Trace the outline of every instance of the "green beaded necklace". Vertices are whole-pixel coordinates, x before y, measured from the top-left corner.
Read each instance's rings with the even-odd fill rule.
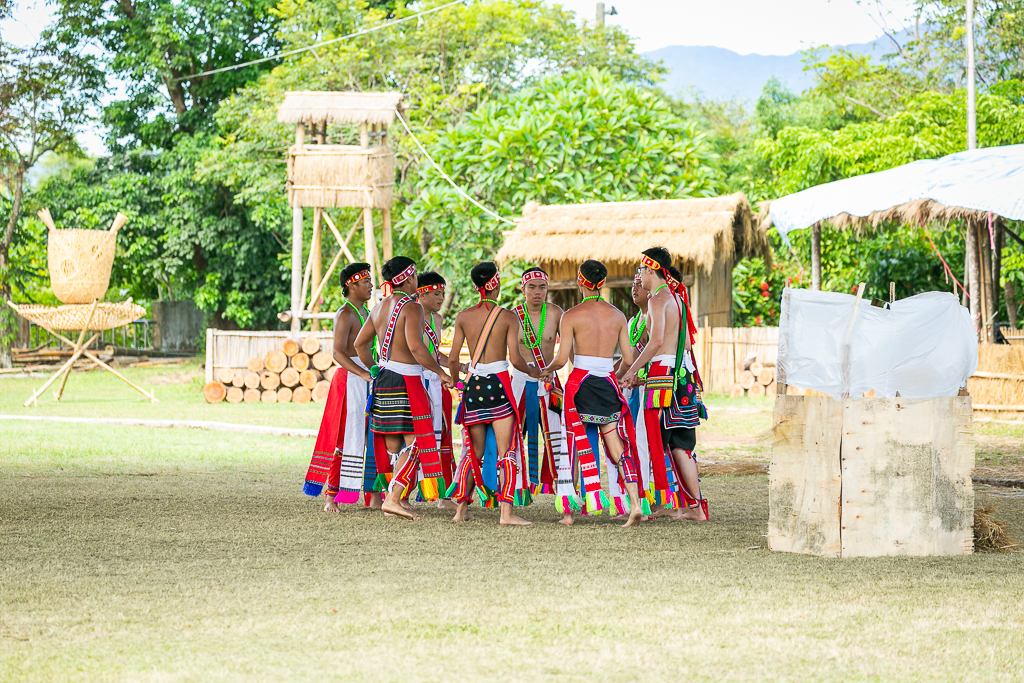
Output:
[[[537,331],[535,334],[536,340],[536,344],[531,344],[528,340],[527,330],[524,326],[523,337],[523,341],[525,348],[532,349],[540,348],[543,340],[543,334],[546,318],[546,301],[542,305],[540,323]],[[528,326],[532,327],[532,321],[527,310],[526,312],[525,321]]]
[[[345,302],[348,305],[356,312],[361,322],[361,325],[365,324],[365,317],[350,301],[346,299]],[[369,313],[364,304],[363,311],[368,315]]]
[[[589,300],[600,300],[603,298],[599,295],[595,295],[595,296],[586,297],[582,299],[581,304]]]
[[[651,295],[652,299],[662,288],[664,288],[668,287],[667,283],[664,283],[658,287]]]
[[[639,343],[642,336],[646,328],[646,315],[639,314],[630,321],[629,330],[629,335],[631,346],[635,348]]]

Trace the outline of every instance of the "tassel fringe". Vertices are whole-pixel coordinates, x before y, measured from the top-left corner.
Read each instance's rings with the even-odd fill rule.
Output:
[[[307,480],[306,480],[303,486],[303,494],[313,497],[318,497],[321,495],[323,488],[323,484]]]
[[[339,492],[335,498],[335,502],[339,504],[356,504],[359,500],[359,491],[355,490],[343,490],[345,489],[339,491]]]
[[[513,502],[513,506],[528,506],[532,504],[533,500],[533,495],[529,489],[521,489],[516,491]]]
[[[424,501],[436,501],[440,496],[440,491],[447,491],[443,477],[435,477],[431,478],[424,478],[419,484],[419,492]]]
[[[556,498],[556,508],[563,514],[569,514],[581,512],[583,508],[583,501],[576,496],[561,495]]]
[[[610,501],[605,491],[599,490],[590,493],[586,495],[585,504],[586,514],[600,514],[601,510],[605,509],[610,505]]]
[[[391,477],[388,473],[379,473],[376,478],[373,485],[372,490],[376,492],[384,492],[388,490]]]

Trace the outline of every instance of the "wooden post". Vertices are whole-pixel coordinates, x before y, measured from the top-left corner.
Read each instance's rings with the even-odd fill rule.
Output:
[[[1005,237],[1004,236],[1002,221],[998,218],[993,217],[993,224],[995,249],[992,255],[992,274],[993,310],[995,317],[993,320],[993,330],[998,330],[999,294],[1001,287],[1001,266],[1002,260],[1001,255]]]
[[[984,305],[983,309],[983,338],[991,344],[996,340],[994,336],[996,304],[994,300],[994,284],[992,280],[992,241],[988,233],[987,225],[979,224],[979,242],[982,268],[983,294]]]
[[[214,372],[213,364],[214,356],[214,330],[211,328],[207,328],[206,333],[206,351],[205,374],[205,379],[207,384],[213,382]]]
[[[371,279],[375,289],[380,281],[380,264],[377,254],[371,207],[363,207],[364,237],[364,258],[370,265]],[[366,121],[360,123],[360,146],[364,149],[369,148],[369,127]]]
[[[821,227],[820,222],[813,224],[812,229],[811,260],[812,272],[812,290],[820,291],[822,279],[821,274]]]
[[[969,305],[970,313],[976,333],[976,339],[979,335],[979,327],[981,314],[980,301],[980,270],[978,260],[978,249],[976,224],[968,218],[966,228],[966,251],[967,271],[965,279],[967,280],[967,291],[969,295]]]
[[[300,310],[302,306],[301,297],[303,225],[303,208],[299,206],[293,206],[292,264],[291,283],[291,318],[290,327],[292,332],[298,332],[301,328]],[[305,135],[305,125],[301,122],[296,125],[295,145],[300,151],[303,146]]]
[[[313,231],[310,248],[311,252],[311,288],[319,292],[322,288],[322,219],[322,210],[318,208],[314,210]],[[319,295],[310,301],[309,310],[314,313],[320,313]],[[320,331],[320,320],[313,318],[311,322],[311,331]]]
[[[382,215],[383,220],[382,231],[382,243],[383,257],[384,261],[390,260],[393,256],[393,248],[391,228],[391,213],[390,208],[382,208]]]

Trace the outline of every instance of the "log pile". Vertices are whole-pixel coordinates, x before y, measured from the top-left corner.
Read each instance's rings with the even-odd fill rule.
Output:
[[[247,361],[246,370],[218,367],[214,374],[214,381],[204,385],[203,395],[210,404],[225,401],[229,403],[307,403],[311,401],[321,403],[326,400],[336,367],[332,355],[321,350],[320,341],[311,336],[301,340],[289,339],[284,341],[281,348],[272,350],[263,357],[252,358]]]
[[[774,361],[767,361],[761,362],[756,354],[752,354],[743,360],[737,368],[737,374],[738,380],[731,386],[729,394],[733,399],[744,396],[759,397],[763,396],[774,397],[776,393],[776,369]]]

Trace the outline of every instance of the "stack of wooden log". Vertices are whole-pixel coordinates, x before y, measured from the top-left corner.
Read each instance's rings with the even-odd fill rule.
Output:
[[[311,401],[318,403],[325,401],[329,392],[330,382],[336,369],[332,354],[321,350],[320,341],[313,336],[300,340],[286,339],[281,348],[272,350],[263,358],[253,358],[248,361],[246,370],[234,370],[230,368],[217,368],[214,373],[214,381],[206,384],[202,393],[208,402],[251,403],[307,403]]]
[[[735,398],[745,396],[757,397],[764,396],[774,397],[776,393],[776,367],[773,361],[760,361],[757,355],[751,355],[744,359],[737,369],[737,381],[731,386],[729,396]]]

